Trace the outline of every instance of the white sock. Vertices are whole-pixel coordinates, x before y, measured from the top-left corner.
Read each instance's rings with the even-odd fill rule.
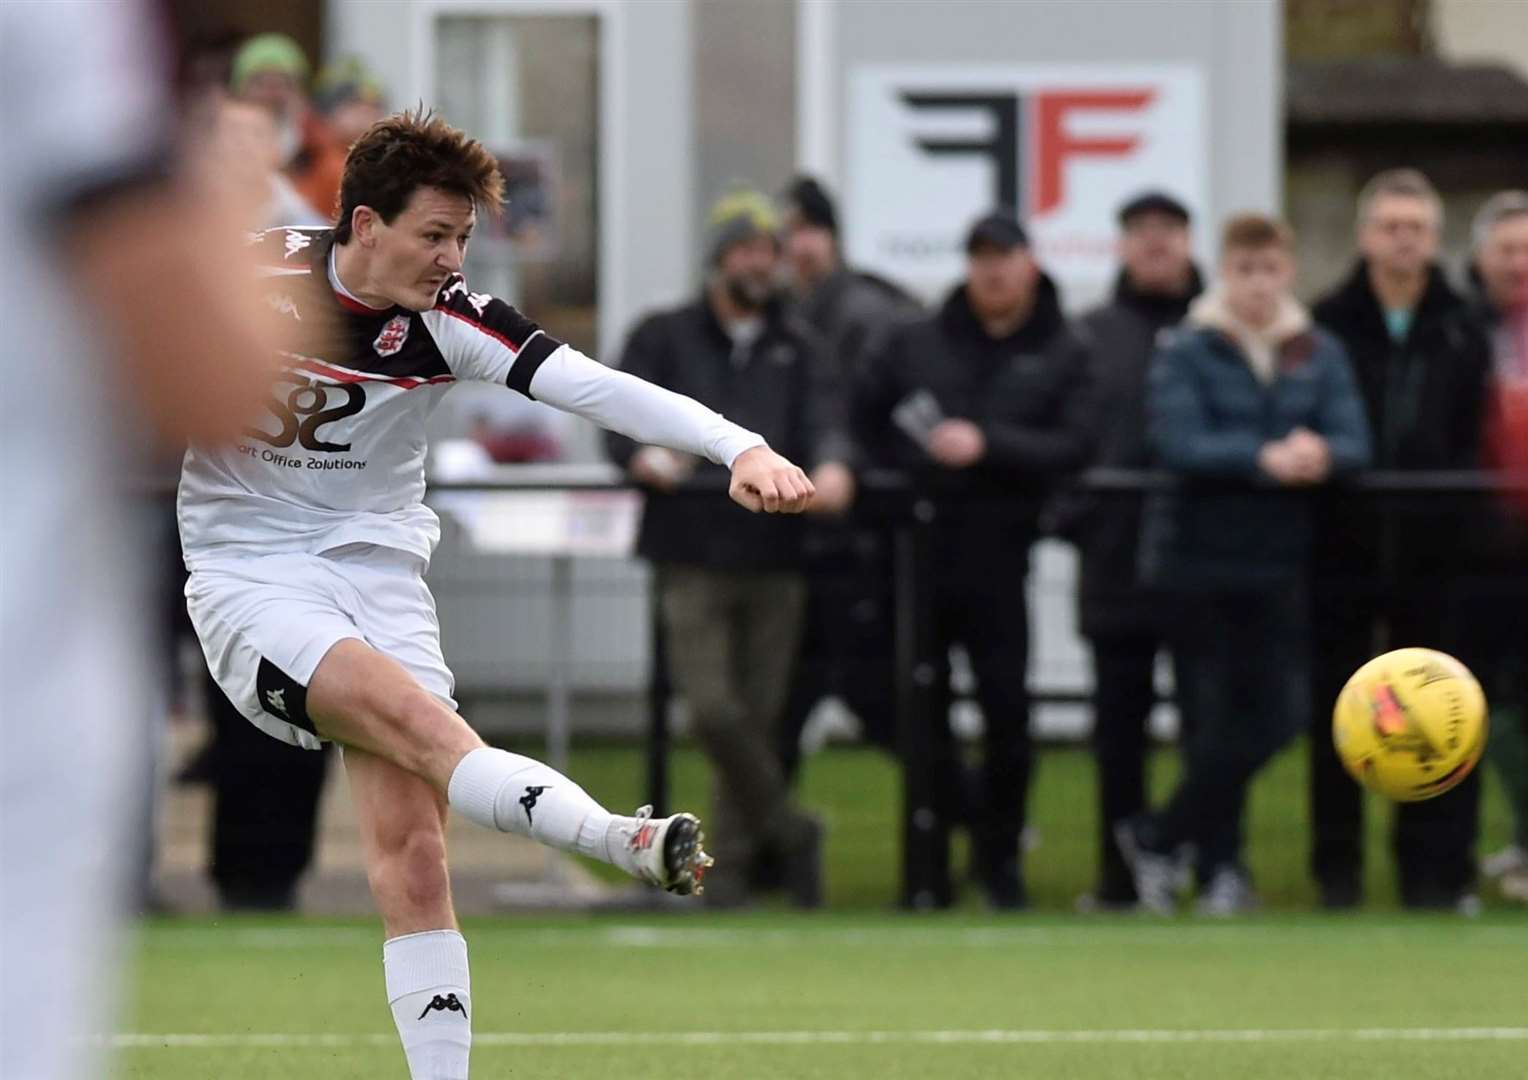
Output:
[[[449,806],[481,826],[526,836],[554,848],[589,856],[636,874],[635,857],[623,840],[623,834],[636,826],[636,819],[611,814],[571,780],[539,761],[499,749],[484,747],[468,752],[455,768],[448,784]]]
[[[471,1001],[467,949],[463,936],[455,930],[437,930],[410,934],[387,940],[382,948],[387,995],[408,1063],[411,1080],[468,1080],[468,1065],[471,1042]]]

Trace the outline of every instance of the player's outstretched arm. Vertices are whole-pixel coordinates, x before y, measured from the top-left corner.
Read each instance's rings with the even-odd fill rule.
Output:
[[[664,447],[708,460],[731,470],[730,496],[751,511],[797,513],[805,509],[814,489],[802,470],[771,450],[761,436],[737,425],[691,398],[666,389],[630,373],[606,367],[547,334],[511,306],[496,298],[468,292],[464,280],[456,278],[433,310],[423,316],[456,377],[500,383],[544,403],[579,416],[642,445]]]
[[[813,485],[802,469],[764,444],[745,451],[736,458],[732,466],[729,494],[733,500],[751,511],[798,513],[806,509],[815,491]]]
[[[630,374],[604,366],[564,344],[544,359],[533,375],[528,388],[531,397],[583,417],[642,444],[670,447],[724,465],[733,472],[728,494],[750,511],[798,513],[806,508],[814,489],[801,469],[769,448],[762,437],[731,422],[693,399],[668,390]]]

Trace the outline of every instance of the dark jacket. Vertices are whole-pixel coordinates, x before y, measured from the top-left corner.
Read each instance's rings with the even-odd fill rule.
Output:
[[[1508,422],[1508,415],[1519,414],[1525,401],[1516,374],[1528,358],[1517,355],[1521,347],[1513,339],[1502,312],[1490,301],[1477,267],[1471,265],[1468,276],[1469,294],[1467,314],[1472,326],[1483,336],[1491,355],[1482,443],[1482,462],[1486,469],[1499,472],[1522,471],[1528,450],[1521,441],[1525,436],[1520,426]],[[1522,569],[1528,562],[1528,494],[1511,490],[1503,496],[1476,502],[1464,519],[1466,569],[1473,574],[1484,573],[1493,583],[1508,579],[1519,589]]]
[[[963,285],[953,291],[937,314],[899,326],[867,363],[853,393],[853,430],[867,464],[906,471],[917,485],[940,501],[943,526],[973,538],[973,550],[1000,552],[1021,566],[1036,535],[1041,500],[1056,480],[1087,465],[1091,450],[1091,402],[1086,347],[1065,322],[1054,283],[1042,274],[1033,311],[1025,324],[1001,340],[990,338],[972,311]],[[899,406],[930,397],[942,418],[971,420],[982,429],[987,445],[986,458],[971,468],[955,470],[937,464],[897,417]]]
[[[777,304],[766,310],[764,334],[747,349],[736,348],[704,297],[687,305],[648,316],[633,332],[618,364],[623,370],[690,397],[764,437],[771,447],[808,471],[821,460],[821,452],[832,443],[831,417],[840,413],[831,398],[831,390],[818,383],[823,366],[821,342],[812,330]],[[726,469],[708,462],[698,464],[696,480],[713,479],[717,494],[706,496],[649,496],[638,540],[638,554],[653,561],[738,570],[792,569],[799,564],[802,523],[800,516],[748,514],[731,503],[724,494]],[[613,460],[626,467],[639,447],[621,435],[606,433],[606,449]]]
[[[842,377],[852,377],[866,356],[875,350],[897,323],[909,320],[920,313],[919,305],[911,296],[894,284],[875,275],[840,267],[799,300],[799,314],[812,326],[827,345],[835,373]]]
[[[1288,339],[1279,352],[1277,376],[1267,386],[1257,379],[1243,350],[1223,332],[1206,326],[1185,329],[1160,351],[1152,366],[1148,396],[1148,433],[1157,463],[1183,481],[1179,491],[1149,498],[1141,543],[1145,579],[1175,589],[1253,587],[1294,579],[1308,569],[1313,529],[1309,495],[1299,491],[1247,491],[1262,478],[1257,460],[1263,445],[1303,426],[1327,439],[1335,473],[1355,471],[1369,463],[1370,442],[1362,404],[1340,342],[1319,328]]]
[[[1440,268],[1433,267],[1406,337],[1398,342],[1390,336],[1379,301],[1369,282],[1366,264],[1360,259],[1344,283],[1317,302],[1312,312],[1317,322],[1343,341],[1364,403],[1373,438],[1373,468],[1391,470],[1447,470],[1476,468],[1480,461],[1490,362],[1489,340],[1472,319],[1465,300],[1449,286]],[[1446,521],[1460,509],[1432,498],[1378,502],[1330,493],[1320,500],[1320,539],[1317,546],[1317,572],[1344,578],[1355,572],[1413,573],[1441,568],[1452,546]]]
[[[1095,466],[1145,470],[1152,462],[1146,422],[1147,377],[1153,355],[1168,330],[1183,320],[1192,299],[1202,291],[1201,277],[1194,269],[1188,290],[1177,296],[1139,293],[1121,271],[1111,301],[1086,314],[1081,321],[1089,347],[1097,419]],[[1062,511],[1067,534],[1076,541],[1081,557],[1078,597],[1081,631],[1088,637],[1157,633],[1165,628],[1167,617],[1160,595],[1139,582],[1139,536],[1144,497],[1112,494],[1071,498]]]

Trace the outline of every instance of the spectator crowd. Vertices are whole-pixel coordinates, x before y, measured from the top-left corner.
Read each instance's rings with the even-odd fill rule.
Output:
[[[790,794],[802,722],[823,695],[837,695],[859,718],[870,741],[892,746],[895,671],[888,542],[863,484],[874,469],[900,473],[931,523],[929,607],[939,664],[926,673],[937,705],[922,768],[934,793],[935,907],[956,901],[950,835],[963,829],[971,842],[969,875],[995,910],[1023,909],[1026,801],[1037,756],[1030,737],[1028,580],[1032,545],[1050,535],[1077,547],[1079,624],[1091,647],[1099,832],[1096,882],[1079,909],[1172,911],[1187,890],[1202,915],[1237,915],[1259,905],[1242,837],[1249,785],[1271,758],[1325,717],[1349,673],[1383,649],[1423,643],[1465,658],[1500,709],[1491,747],[1515,808],[1516,842],[1478,864],[1480,777],[1431,801],[1396,807],[1390,836],[1401,899],[1408,908],[1473,912],[1482,865],[1507,897],[1528,902],[1528,770],[1521,679],[1527,517],[1506,483],[1488,497],[1452,501],[1426,486],[1377,497],[1347,485],[1359,473],[1520,472],[1528,462],[1528,191],[1499,192],[1476,215],[1465,280],[1453,282],[1442,264],[1442,200],[1423,174],[1400,168],[1376,175],[1358,197],[1353,268],[1337,287],[1308,307],[1294,296],[1298,238],[1279,219],[1240,213],[1222,223],[1215,267],[1196,266],[1190,245],[1192,210],[1167,191],[1145,191],[1118,208],[1120,269],[1110,300],[1072,319],[1019,218],[994,210],[970,224],[964,278],[929,311],[893,283],[844,264],[833,199],[813,178],[797,178],[777,200],[743,189],[720,199],[710,215],[703,286],[692,302],[642,319],[617,363],[704,402],[758,431],[809,470],[819,494],[807,521],[748,519],[666,497],[709,466],[613,438],[608,452],[650,494],[638,551],[654,563],[667,668],[714,773],[717,873],[707,884],[713,904],[734,907],[773,887],[804,908],[820,904],[822,827]],[[1363,799],[1320,732],[1309,740],[1310,869],[1327,910],[1363,904]],[[1172,666],[1183,760],[1177,786],[1159,806],[1147,801],[1148,726],[1163,660]],[[945,719],[960,684],[972,680],[983,720],[980,748],[964,745]],[[1107,492],[1076,481],[1090,465],[1170,474],[1171,483]]]

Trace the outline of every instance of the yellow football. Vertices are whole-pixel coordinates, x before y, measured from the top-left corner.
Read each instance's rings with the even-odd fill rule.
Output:
[[[1464,664],[1443,652],[1424,648],[1403,648],[1378,656],[1361,667],[1346,684],[1333,709],[1333,738],[1338,754],[1348,772],[1367,787],[1397,802],[1413,802],[1435,797],[1462,782],[1481,759],[1487,736],[1487,707],[1482,687]]]

